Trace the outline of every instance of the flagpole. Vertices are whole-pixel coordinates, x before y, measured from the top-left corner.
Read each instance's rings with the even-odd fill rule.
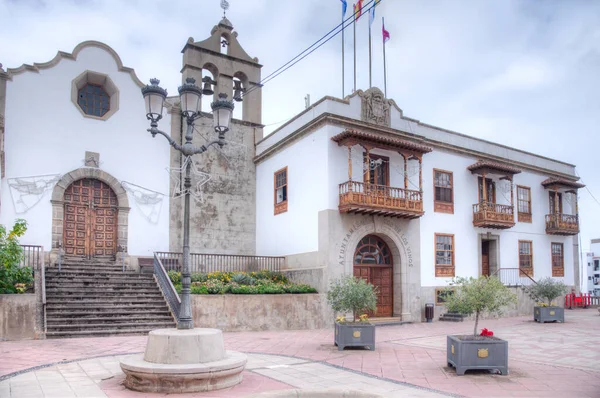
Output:
[[[371,30],[371,21],[369,21],[369,88],[373,87],[372,86],[372,49]]]
[[[353,92],[357,91],[356,90],[356,10],[354,10],[353,32],[353,36],[354,36],[353,40],[354,54],[354,81]]]
[[[344,14],[342,17],[342,100],[345,96],[344,89],[345,88],[345,84],[344,79],[345,72],[344,59],[345,61],[344,52]]]
[[[383,48],[383,53],[384,73],[384,97],[387,98],[387,81],[386,62],[385,42],[385,38],[382,38]],[[382,27],[384,27],[384,17],[382,17]]]

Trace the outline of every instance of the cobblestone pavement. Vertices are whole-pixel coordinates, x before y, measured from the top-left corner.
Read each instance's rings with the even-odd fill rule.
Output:
[[[416,397],[454,395],[472,397],[600,397],[600,317],[596,309],[566,310],[564,324],[536,324],[528,317],[520,317],[484,320],[479,325],[494,331],[495,335],[509,341],[509,376],[504,376],[480,372],[469,372],[464,376],[457,376],[454,369],[447,367],[445,355],[446,334],[472,334],[473,323],[468,321],[460,323],[419,323],[377,328],[377,346],[375,351],[348,349],[339,352],[333,344],[333,330],[240,332],[224,334],[227,349],[249,353],[249,361],[243,383],[231,389],[209,394],[184,395],[225,397],[244,396],[261,391],[314,388],[347,387],[379,393],[386,396],[409,396]],[[140,397],[148,395],[125,390],[122,384],[123,376],[118,366],[121,355],[144,351],[146,336],[0,342],[0,397],[73,396]]]

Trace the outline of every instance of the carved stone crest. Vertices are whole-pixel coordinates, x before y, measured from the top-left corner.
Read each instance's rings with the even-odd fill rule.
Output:
[[[361,115],[361,119],[366,122],[389,127],[390,125],[390,107],[389,100],[386,99],[382,91],[374,87],[363,92],[359,92],[362,102],[361,106],[362,110]]]

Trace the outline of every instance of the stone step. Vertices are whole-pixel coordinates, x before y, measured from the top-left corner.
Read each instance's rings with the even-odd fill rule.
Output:
[[[76,324],[84,326],[91,323],[94,324],[104,323],[106,324],[133,323],[164,322],[174,322],[173,317],[168,313],[161,315],[155,315],[151,317],[138,314],[121,314],[118,316],[98,316],[94,314],[76,317],[55,317],[47,319],[47,326],[56,325],[67,324],[71,325]]]
[[[145,297],[139,298],[135,296],[126,296],[124,297],[118,296],[110,298],[104,297],[99,297],[91,298],[86,296],[75,298],[71,297],[61,298],[52,297],[47,299],[47,305],[62,304],[69,304],[75,302],[81,305],[118,305],[145,304],[160,303],[164,302],[164,298],[160,294],[155,296],[146,298]]]
[[[157,286],[154,280],[133,279],[129,280],[125,279],[121,280],[107,279],[71,280],[55,280],[46,281],[46,287],[65,287],[63,288],[72,287],[90,287],[111,286],[117,288],[130,286],[135,287],[152,287]]]
[[[69,332],[61,331],[48,331],[45,335],[47,339],[64,338],[93,337],[102,337],[120,335],[124,336],[131,335],[147,335],[150,331],[156,328],[123,329],[114,329],[106,328],[104,329],[100,329],[81,331],[67,331]],[[174,324],[168,328],[175,328],[176,324]]]
[[[62,292],[46,292],[46,300],[54,298],[70,298],[74,299],[91,298],[102,298],[125,297],[133,297],[148,298],[158,296],[163,297],[159,289],[153,290],[146,292],[135,291],[131,292],[105,291],[97,292],[91,292],[85,289],[81,289],[80,291],[74,292],[69,290]]]
[[[104,266],[100,267],[96,266],[66,265],[61,266],[63,267],[53,266],[47,267],[46,270],[50,272],[57,271],[55,272],[72,271],[91,271],[89,270],[108,272],[123,272],[122,266]],[[125,267],[125,272],[136,272],[126,267]]]
[[[52,325],[47,327],[48,332],[63,331],[67,332],[76,331],[105,330],[107,329],[114,330],[122,329],[127,330],[140,330],[166,328],[173,327],[175,324],[174,320],[169,322],[135,322],[113,323],[109,324],[103,323],[87,323],[79,325],[80,324],[66,324]]]
[[[72,304],[47,304],[46,308],[47,314],[60,311],[85,312],[105,310],[111,310],[116,311],[118,307],[113,304],[82,305],[78,303],[74,303]],[[149,312],[161,310],[169,310],[167,305],[164,301],[150,304],[131,304],[126,307],[128,311],[140,311],[145,310]]]
[[[159,288],[155,285],[154,288],[146,287],[142,288],[138,288],[126,285],[127,286],[109,287],[98,286],[80,287],[70,287],[66,286],[54,287],[46,287],[47,294],[54,295],[54,293],[80,294],[89,293],[101,293],[105,292],[108,293],[110,292],[123,294],[154,293],[160,292]]]
[[[57,270],[50,271],[46,271],[45,275],[47,279],[52,277],[71,278],[89,277],[93,276],[104,277],[128,277],[132,278],[136,277],[144,279],[153,279],[153,274],[141,274],[137,272],[133,271],[128,271],[124,272],[120,271],[107,271],[101,270],[87,271],[83,271],[63,270],[60,272]]]

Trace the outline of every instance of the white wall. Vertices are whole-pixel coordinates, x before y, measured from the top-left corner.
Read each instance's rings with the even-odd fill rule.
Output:
[[[56,66],[36,72],[26,72],[16,75],[7,84],[6,123],[5,131],[6,177],[2,179],[0,223],[11,224],[16,217],[26,218],[30,227],[22,240],[23,244],[43,245],[46,251],[51,248],[51,189],[47,191],[39,203],[25,214],[16,214],[7,181],[10,178],[66,173],[83,166],[85,151],[100,152],[100,168],[120,181],[125,181],[169,195],[169,177],[165,169],[169,163],[169,146],[163,138],[152,139],[146,130],[149,126],[140,89],[128,72],[120,72],[114,58],[105,50],[98,47],[85,47],[79,53],[76,60],[62,59]],[[71,100],[71,81],[86,70],[93,71],[109,75],[119,90],[119,109],[106,122],[84,117]],[[168,196],[164,197],[161,212],[155,225],[144,218],[130,194],[129,234],[129,255],[150,255],[154,250],[168,250]],[[167,113],[159,126],[169,132],[170,118]]]
[[[304,137],[291,146],[279,152],[257,165],[256,235],[256,254],[261,255],[286,255],[316,251],[318,250],[318,212],[327,208],[329,191],[328,178],[328,164],[329,127],[324,127]],[[274,216],[274,173],[287,166],[288,177],[288,211]]]
[[[479,276],[479,245],[478,234],[489,233],[500,236],[499,259],[499,268],[518,268],[518,240],[529,240],[533,242],[534,280],[552,275],[551,266],[551,242],[564,243],[565,284],[574,284],[573,265],[573,238],[545,234],[545,215],[549,213],[548,192],[540,183],[549,176],[524,171],[514,176],[514,203],[516,211],[516,185],[531,187],[532,211],[532,223],[516,222],[514,227],[504,230],[477,228],[473,226],[472,205],[478,202],[478,177],[467,170],[468,166],[475,163],[477,159],[437,150],[424,156],[423,166],[424,202],[425,215],[421,219],[421,278],[423,286],[436,286],[448,284],[449,278],[435,278],[435,268],[434,233],[446,233],[455,235],[455,272],[457,276]],[[433,168],[441,169],[453,172],[454,190],[454,214],[433,212]],[[497,183],[496,193],[497,203],[509,203],[510,193],[503,194]],[[563,212],[568,213],[572,210],[563,196]]]

